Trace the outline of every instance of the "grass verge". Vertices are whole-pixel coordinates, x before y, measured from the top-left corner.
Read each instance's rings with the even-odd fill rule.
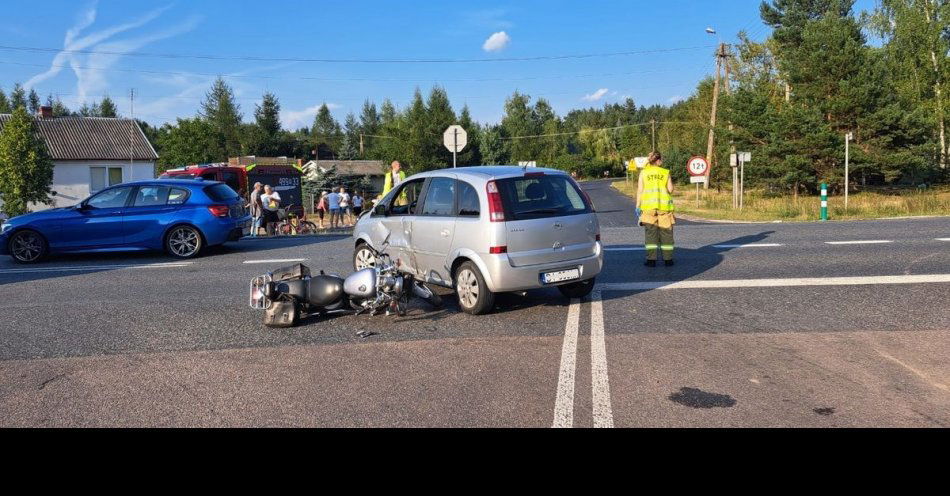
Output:
[[[696,203],[695,186],[678,186],[673,196],[677,212],[713,220],[758,221],[785,221],[796,222],[817,221],[820,217],[820,196],[800,196],[796,199],[791,196],[778,196],[759,190],[750,190],[746,192],[743,211],[732,209],[732,191],[719,192],[712,190],[701,191],[700,202]],[[845,209],[843,196],[828,197],[829,220],[854,220],[909,216],[950,216],[950,187],[945,186],[921,191],[916,190],[866,191],[849,194],[849,209]],[[636,182],[621,180],[612,183],[612,187],[633,199],[636,195]]]

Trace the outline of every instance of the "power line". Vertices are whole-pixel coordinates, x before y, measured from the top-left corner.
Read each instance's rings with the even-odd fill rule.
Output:
[[[649,126],[653,124],[652,122],[646,122],[644,123],[632,124],[620,126],[594,129],[583,129],[578,131],[559,133],[554,133],[538,135],[507,137],[503,137],[498,139],[505,141],[522,139],[548,137],[572,135],[588,132],[609,131],[617,130],[627,128]],[[702,123],[685,121],[659,121],[655,124],[671,124],[694,125],[706,125]]]
[[[550,60],[579,59],[638,55],[662,53],[710,48],[710,45],[631,51],[562,55],[555,55],[524,57],[478,58],[464,59],[357,59],[307,58],[281,57],[241,56],[137,52],[128,52],[97,50],[79,50],[56,48],[32,47],[0,45],[0,50],[52,53],[95,54],[176,59],[229,60],[279,62],[360,63],[473,63],[496,62],[516,62]]]

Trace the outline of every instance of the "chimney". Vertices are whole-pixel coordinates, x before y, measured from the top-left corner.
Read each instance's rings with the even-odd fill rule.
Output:
[[[43,119],[48,119],[53,117],[52,107],[48,106],[41,106],[37,113],[37,117]]]

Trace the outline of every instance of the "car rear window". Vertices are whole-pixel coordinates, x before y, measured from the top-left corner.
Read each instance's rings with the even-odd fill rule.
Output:
[[[511,220],[525,220],[583,214],[593,212],[591,207],[583,194],[572,180],[565,175],[557,174],[528,174],[523,177],[507,178],[496,181],[503,200],[507,218]]]
[[[216,184],[205,188],[204,191],[213,201],[222,202],[231,201],[241,198],[232,188],[225,184]]]
[[[164,173],[158,178],[163,179],[171,179],[186,180],[195,179],[196,175],[194,174],[172,174]]]

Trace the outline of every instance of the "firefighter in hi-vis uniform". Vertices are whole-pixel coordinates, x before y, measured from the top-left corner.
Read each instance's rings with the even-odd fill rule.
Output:
[[[675,221],[673,213],[674,209],[672,197],[673,185],[669,169],[662,168],[662,155],[658,152],[652,152],[649,156],[648,164],[644,167],[639,176],[637,197],[636,204],[640,223],[645,229],[645,236],[646,266],[651,267],[656,266],[658,248],[662,253],[665,265],[669,266],[673,265],[673,252],[674,248],[673,227]]]

